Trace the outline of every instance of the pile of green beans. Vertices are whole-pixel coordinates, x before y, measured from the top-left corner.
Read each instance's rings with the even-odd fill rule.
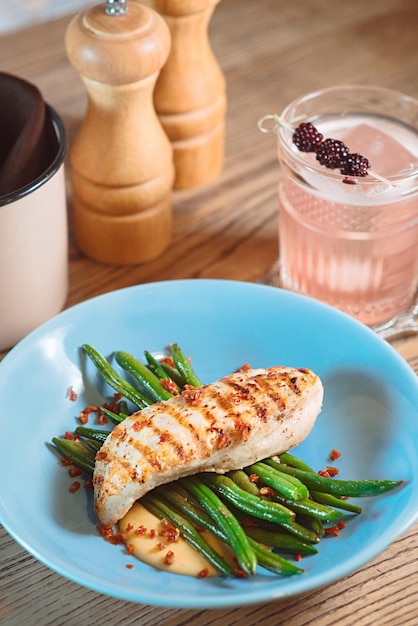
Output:
[[[347,514],[361,514],[361,506],[348,501],[346,497],[371,497],[388,491],[399,485],[401,481],[377,480],[349,481],[321,476],[297,457],[288,452],[221,475],[211,472],[198,474],[154,489],[141,498],[141,504],[160,519],[165,519],[178,529],[182,537],[204,556],[223,575],[253,575],[259,566],[280,575],[286,576],[303,573],[303,569],[288,559],[289,554],[309,556],[317,553],[316,545],[324,535],[327,524],[335,524]],[[169,359],[157,359],[148,351],[144,352],[145,364],[126,351],[116,351],[112,356],[123,372],[121,376],[107,359],[89,344],[83,344],[83,351],[91,360],[105,381],[122,397],[117,412],[101,407],[103,413],[114,426],[131,414],[127,402],[131,402],[133,411],[140,410],[157,402],[168,400],[186,386],[201,387],[202,383],[181,348],[176,343],[170,346]],[[93,474],[96,454],[108,436],[109,430],[78,426],[75,430],[77,440],[54,437],[52,440],[58,452],[89,475]],[[205,529],[232,549],[238,567],[233,567],[205,541],[198,529]]]

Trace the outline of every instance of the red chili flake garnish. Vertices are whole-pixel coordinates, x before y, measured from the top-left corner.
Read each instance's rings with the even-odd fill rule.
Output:
[[[70,386],[67,390],[67,397],[72,401],[76,401],[78,398],[78,394],[74,391],[72,386]]]
[[[181,393],[182,398],[183,396],[187,403],[193,406],[198,406],[200,402],[200,399],[202,395],[202,388],[196,388],[190,385],[185,385]]]
[[[75,435],[73,435],[70,431],[66,431],[64,435],[64,438],[67,440],[74,440],[76,439]]]
[[[72,467],[69,469],[69,473],[70,477],[74,478],[78,476],[82,475],[82,471],[80,468],[74,467]]]
[[[72,464],[72,460],[67,457],[61,457],[61,464],[64,468],[65,467]]]
[[[329,535],[338,536],[339,534],[339,528],[336,526],[332,526],[334,527],[330,527],[324,528],[325,535]]]
[[[168,378],[164,379],[160,379],[160,382],[163,387],[174,395],[178,395],[179,394],[179,390],[177,385],[175,382]]]
[[[133,530],[134,526],[132,523],[128,523],[126,527],[126,531],[129,532],[132,530]]]
[[[249,477],[250,482],[255,483],[257,483],[259,480],[259,476],[256,474],[250,474]]]
[[[329,476],[332,477],[333,477],[339,474],[339,469],[334,467],[327,466],[325,469]]]
[[[99,407],[95,405],[89,405],[82,410],[79,415],[79,421],[83,424],[89,423],[88,422],[90,413],[99,411]]]
[[[330,474],[325,470],[319,470],[317,473],[318,475],[326,478],[330,478]]]
[[[119,532],[115,533],[113,529],[99,525],[97,528],[102,537],[108,542],[114,545],[118,545],[122,543],[127,543],[127,537],[125,533]]]
[[[118,536],[117,536],[112,528],[104,527],[106,526],[100,526],[100,525],[97,527],[100,534],[106,541],[114,545],[121,543],[119,534],[118,532]]]
[[[158,542],[157,545],[157,549],[161,551],[165,549],[168,546],[162,542]]]
[[[238,422],[236,425],[236,429],[239,433],[244,443],[248,441],[250,435],[251,429],[251,427],[247,424],[243,422]]]
[[[272,496],[274,493],[273,489],[271,487],[267,487],[265,486],[260,488],[260,494],[266,496]]]
[[[100,450],[96,453],[95,458],[95,460],[99,461],[105,459],[107,455],[106,451],[102,451]]]
[[[85,484],[85,489],[88,490],[92,490],[93,488],[93,484],[92,477],[91,479],[90,477],[86,479]]]
[[[208,567],[204,569],[197,573],[197,578],[202,579],[208,577],[209,573]]]
[[[128,569],[133,569],[134,567],[134,565],[132,564],[127,564],[126,567]]]
[[[218,433],[217,449],[219,450],[224,448],[228,446],[231,442],[230,434],[224,433],[221,429]]]
[[[135,531],[135,534],[139,536],[142,536],[146,534],[147,530],[143,525],[141,525],[137,527]]]
[[[295,561],[297,561],[297,562],[301,561],[303,555],[301,555],[303,554],[299,552],[295,554]]]
[[[150,538],[155,538],[157,534],[157,533],[156,529],[152,528],[154,529],[150,529],[149,534]]]
[[[80,489],[81,485],[79,481],[74,481],[71,485],[69,491],[72,493],[74,493]]]
[[[175,555],[173,551],[168,551],[166,555],[165,554],[164,563],[166,565],[172,565],[175,559]]]
[[[127,544],[127,551],[128,555],[133,555],[134,553],[134,545],[132,544]]]
[[[103,404],[104,408],[105,408],[115,413],[117,413],[119,412],[119,408],[115,400],[110,401],[112,402],[108,402]]]
[[[337,525],[337,528],[340,530],[344,529],[345,527],[346,529],[346,525],[344,521],[342,520],[340,520]]]
[[[173,358],[170,356],[166,356],[168,357],[162,357],[164,358],[160,359],[160,362],[170,366],[173,367],[175,367],[175,364]]]
[[[161,531],[159,534],[165,538],[169,543],[173,543],[177,542],[180,536],[180,532],[179,529],[175,528],[171,523],[164,519],[161,519]]]
[[[108,423],[108,419],[101,411],[98,417],[97,422],[99,425],[103,425]]]
[[[332,449],[329,455],[329,459],[333,461],[338,459],[341,455],[341,454],[342,453],[335,449]]]

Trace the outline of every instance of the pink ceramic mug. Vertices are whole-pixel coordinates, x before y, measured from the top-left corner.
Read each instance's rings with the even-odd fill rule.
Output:
[[[16,191],[0,197],[0,351],[10,348],[36,327],[60,311],[66,300],[68,285],[68,235],[64,160],[66,152],[66,138],[64,126],[59,116],[48,104],[46,113],[51,132],[51,159],[49,167],[35,180]]]

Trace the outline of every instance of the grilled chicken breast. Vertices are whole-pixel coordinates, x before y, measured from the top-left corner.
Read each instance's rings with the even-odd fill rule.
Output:
[[[204,471],[224,472],[244,467],[264,458],[286,451],[303,441],[311,430],[322,407],[323,389],[320,379],[311,370],[282,367],[273,367],[266,369],[255,369],[236,372],[199,389],[187,388],[182,394],[164,402],[160,402],[135,413],[116,426],[97,455],[93,480],[96,510],[100,523],[108,528],[124,516],[134,502],[153,488],[185,476]]]

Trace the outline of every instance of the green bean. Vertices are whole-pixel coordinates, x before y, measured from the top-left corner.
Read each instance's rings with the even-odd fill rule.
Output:
[[[275,502],[271,502],[253,495],[242,489],[232,480],[226,476],[209,473],[202,475],[202,480],[208,484],[237,508],[252,516],[270,521],[279,523],[283,521],[294,519],[295,515],[294,513],[280,504]]]
[[[119,413],[118,414],[104,407],[100,407],[100,410],[106,418],[108,418],[112,423],[116,425],[120,423],[129,416],[127,415],[129,414]]]
[[[290,535],[306,543],[315,544],[319,542],[319,536],[317,532],[310,529],[309,525],[304,526],[299,521],[295,521],[295,519],[290,519],[280,522],[272,522],[261,518],[246,514],[241,510],[230,504],[229,508],[234,515],[240,522],[246,532],[248,527],[255,527],[260,528],[274,532],[285,531]]]
[[[324,521],[333,521],[342,517],[342,512],[314,501],[308,498],[302,500],[294,501],[288,498],[283,497],[279,494],[273,496],[274,500],[294,511],[295,513],[304,515]]]
[[[92,361],[106,382],[119,393],[134,404],[141,409],[153,403],[149,398],[148,398],[132,385],[124,379],[118,375],[105,358],[94,348],[88,344],[84,344],[83,349]]]
[[[298,567],[283,557],[267,549],[250,537],[249,542],[256,555],[259,564],[266,569],[280,575],[287,576],[303,573],[304,570]]]
[[[325,477],[311,472],[291,467],[282,463],[276,463],[270,459],[265,462],[269,464],[274,463],[274,467],[287,474],[294,476],[306,484],[308,488],[317,491],[339,496],[360,497],[367,497],[376,496],[391,490],[400,485],[403,481],[379,480],[381,479],[367,480],[351,481]]]
[[[169,379],[168,374],[164,370],[159,360],[152,355],[149,351],[145,350],[144,353],[149,368],[158,379]]]
[[[162,368],[166,373],[170,379],[176,383],[180,390],[181,389],[182,389],[186,383],[186,382],[178,370],[174,367],[167,363],[163,361],[160,362]]]
[[[248,536],[265,545],[271,546],[287,552],[289,551],[295,554],[299,553],[303,554],[312,555],[318,553],[318,550],[312,544],[303,541],[294,536],[288,534],[251,526],[252,527],[245,527],[245,531]]]
[[[212,518],[221,529],[225,535],[228,544],[234,552],[240,568],[245,572],[249,574],[254,574],[257,566],[257,560],[255,555],[249,544],[248,539],[239,523],[222,501],[218,497],[206,484],[194,477],[189,477],[181,481],[185,488],[198,498],[200,504]]]
[[[293,500],[302,500],[308,498],[309,494],[307,487],[300,481],[292,476],[283,476],[283,473],[279,472],[265,463],[261,462],[258,462],[245,468],[246,473],[255,473],[261,480],[265,484],[271,487],[284,496]]]
[[[316,526],[309,528],[298,522],[294,520],[287,521],[282,521],[279,525],[286,530],[291,534],[297,537],[303,541],[314,544],[319,542],[321,534],[322,533],[318,533]],[[315,520],[315,518],[311,518],[312,524],[317,523],[322,529],[322,525],[319,520]]]
[[[307,471],[310,471],[315,473],[313,469],[307,464],[303,461],[297,457],[288,452],[279,455],[280,461],[284,463],[293,467]]]
[[[122,414],[129,415],[129,409],[126,400],[122,399],[119,403],[118,406],[118,410],[119,414]]]
[[[227,539],[223,531],[213,520],[200,505],[198,500],[189,493],[176,482],[169,485],[169,487],[164,486],[156,488],[155,493],[178,509],[184,515],[198,526],[210,531],[214,535],[226,543]]]
[[[90,450],[96,454],[100,449],[102,447],[103,443],[99,441],[94,439],[87,438],[83,440],[86,445],[89,449]]]
[[[154,495],[147,494],[141,498],[141,504],[160,519],[167,519],[180,533],[185,540],[203,555],[206,560],[210,563],[223,575],[230,575],[232,572],[232,568],[204,539],[194,526],[185,518],[177,512],[172,509],[165,503]]]
[[[227,473],[226,475],[234,481],[237,485],[237,486],[251,494],[256,497],[260,497],[259,489],[255,483],[251,481],[248,475],[242,470],[234,470]]]
[[[118,364],[134,378],[144,389],[149,396],[156,402],[167,400],[174,396],[161,384],[159,379],[144,365],[137,359],[129,353],[122,351],[115,351],[115,358]]]
[[[362,508],[358,505],[346,500],[340,499],[342,498],[328,493],[315,491],[311,490],[310,493],[312,499],[317,502],[323,504],[349,512],[359,514],[362,512]]]
[[[109,431],[92,428],[83,426],[78,426],[75,430],[75,434],[91,439],[93,439],[99,442],[104,443],[109,435],[110,433]]]
[[[315,501],[322,504],[357,514],[360,514],[362,511],[361,507],[346,500],[342,500],[341,498],[328,493],[315,491],[310,490],[311,498]],[[297,457],[289,453],[284,453],[279,456],[281,462],[292,467],[314,473],[316,472],[308,465]]]
[[[171,351],[174,362],[177,369],[180,373],[186,383],[194,387],[199,387],[203,386],[203,384],[194,371],[189,360],[185,355],[177,343],[171,346]]]
[[[92,474],[94,470],[95,460],[95,454],[84,446],[81,442],[70,440],[56,438],[52,438],[52,441],[61,455],[71,460],[74,465],[85,471],[89,474]]]
[[[144,352],[148,365],[148,367],[159,380],[169,380],[175,383],[177,387],[177,391],[181,390],[178,383],[168,374],[164,368],[162,363],[155,358],[150,352],[146,351]],[[181,380],[181,386],[185,383]]]
[[[314,517],[310,516],[299,515],[299,523],[300,523],[315,534],[319,541],[325,534],[325,530],[322,521]]]

